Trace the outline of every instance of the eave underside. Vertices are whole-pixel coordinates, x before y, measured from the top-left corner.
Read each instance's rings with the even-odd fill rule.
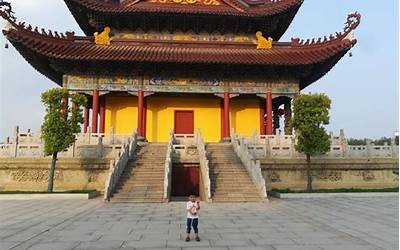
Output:
[[[278,81],[284,79],[290,79],[299,83],[301,90],[320,78],[332,69],[335,65],[356,43],[352,32],[360,23],[361,15],[355,13],[349,15],[347,25],[342,33],[337,33],[328,37],[303,41],[296,39],[286,43],[274,42],[272,49],[256,49],[256,45],[248,41],[207,41],[165,40],[151,40],[147,38],[114,38],[109,46],[94,44],[94,37],[77,37],[72,33],[60,34],[56,32],[41,32],[23,23],[17,24],[12,21],[12,27],[3,31],[7,38],[33,67],[61,86],[63,76],[67,74],[84,75],[116,75],[138,77],[145,77],[170,76],[189,79],[207,76],[214,79],[220,79],[226,81]]]
[[[210,79],[222,79],[226,81],[246,81],[250,80],[261,81],[273,81],[278,82],[283,79],[293,79],[300,83],[300,89],[303,89],[326,74],[340,59],[350,48],[343,49],[334,55],[322,61],[314,63],[299,65],[260,65],[249,64],[201,63],[152,62],[140,61],[127,61],[109,60],[105,59],[89,60],[51,58],[36,51],[31,50],[16,42],[11,42],[29,63],[37,70],[59,85],[62,86],[62,79],[64,74],[82,75],[113,76],[148,77],[167,76],[186,78],[203,78],[205,71]]]

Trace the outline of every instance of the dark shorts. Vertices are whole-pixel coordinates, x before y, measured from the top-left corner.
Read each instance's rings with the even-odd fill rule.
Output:
[[[198,218],[193,219],[189,218],[187,218],[187,233],[189,234],[191,231],[192,226],[194,231],[197,235],[198,233]]]

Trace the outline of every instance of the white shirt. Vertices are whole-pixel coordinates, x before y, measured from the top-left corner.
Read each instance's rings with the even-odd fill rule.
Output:
[[[196,212],[195,216],[188,211],[187,214],[187,218],[193,219],[198,218],[199,218],[198,213],[199,205],[195,202],[188,201],[187,204],[187,210],[194,208]]]

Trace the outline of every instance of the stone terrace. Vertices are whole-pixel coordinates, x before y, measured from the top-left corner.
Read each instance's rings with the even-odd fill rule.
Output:
[[[184,203],[180,202],[165,204],[104,204],[100,200],[82,201],[65,200],[61,201],[0,201],[0,249],[77,249],[193,249],[197,250],[204,249],[302,249],[306,250],[325,249],[355,250],[360,249],[398,249],[398,198],[345,198],[329,199],[316,199],[274,200],[265,203],[241,204],[203,204],[200,224],[201,242],[183,242],[185,222]]]

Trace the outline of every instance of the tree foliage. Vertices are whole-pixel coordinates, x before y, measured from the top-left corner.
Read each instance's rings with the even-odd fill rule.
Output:
[[[80,132],[80,126],[83,122],[83,119],[81,107],[86,104],[86,97],[78,94],[71,94],[65,89],[52,89],[43,93],[41,97],[42,101],[46,108],[46,114],[41,128],[42,136],[44,143],[44,152],[46,156],[52,155],[51,167],[49,171],[48,188],[48,192],[53,192],[53,184],[57,158],[57,154],[68,149],[75,141],[75,134]],[[68,103],[69,98],[73,104],[70,109]]]
[[[52,155],[56,153],[64,151],[70,147],[75,142],[75,134],[80,132],[80,126],[83,122],[83,119],[81,107],[86,103],[86,97],[82,95],[76,94],[70,95],[67,89],[52,89],[43,93],[41,97],[42,101],[46,108],[46,114],[41,128],[42,138],[44,141],[44,149],[45,155]],[[68,101],[62,101],[70,99],[74,103],[74,107],[69,107]]]
[[[374,140],[367,138],[366,138],[361,139],[351,138],[347,140],[349,146],[350,145],[354,146],[361,145],[367,145],[367,142],[368,140],[375,145],[382,146],[386,143],[388,144],[386,145],[391,145],[392,143],[392,138],[386,137],[382,137],[379,139]],[[398,146],[398,142],[396,142],[396,138],[395,137],[395,141]]]
[[[329,125],[329,110],[331,105],[331,101],[325,94],[311,94],[307,95],[301,94],[303,95],[296,96],[293,101],[293,107],[294,115],[291,122],[292,127],[296,130],[297,141],[295,148],[298,152],[305,153],[307,158],[307,191],[312,193],[311,156],[321,155],[329,151],[330,147],[330,139],[323,125]]]
[[[323,125],[329,125],[329,110],[331,106],[331,100],[325,94],[313,94],[307,95],[303,94],[294,98],[293,103],[293,109],[294,113],[291,124],[296,131],[297,139],[296,150],[311,156],[320,155],[329,151],[330,147],[330,139]]]

